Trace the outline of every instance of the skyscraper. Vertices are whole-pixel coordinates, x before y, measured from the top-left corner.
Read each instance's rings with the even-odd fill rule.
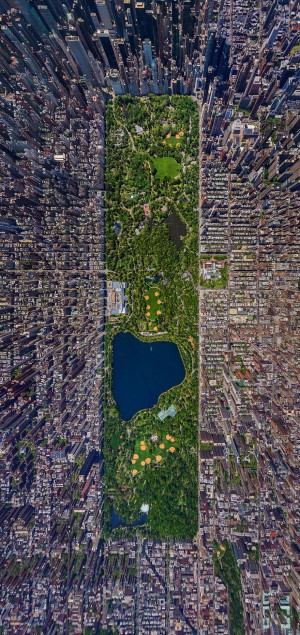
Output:
[[[0,122],[1,127],[0,184],[1,299],[0,402],[0,633],[29,635],[33,633],[100,633],[118,629],[119,634],[181,633],[218,634],[230,632],[287,634],[299,632],[299,386],[298,363],[299,283],[299,16],[297,3],[234,1],[210,2],[151,0],[92,0],[72,1],[0,0],[1,22]],[[120,527],[106,537],[102,520],[110,514],[109,492],[104,493],[103,426],[103,395],[108,352],[105,348],[105,326],[107,319],[107,247],[124,229],[105,225],[105,116],[107,105],[121,95],[141,96],[150,94],[191,95],[199,107],[199,238],[199,269],[195,284],[186,249],[178,256],[187,264],[183,279],[191,279],[199,297],[199,430],[198,483],[199,527],[193,541],[156,538]],[[119,129],[116,145],[132,135],[132,153],[143,147],[144,124]],[[168,150],[167,142],[181,145],[178,122],[174,119],[159,158]],[[158,221],[142,192],[138,232],[149,212],[154,228]]]

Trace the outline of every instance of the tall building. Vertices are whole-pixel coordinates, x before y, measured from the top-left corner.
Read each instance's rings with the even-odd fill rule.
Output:
[[[299,8],[297,3],[205,0],[123,0],[64,0],[0,0],[0,123],[1,127],[0,182],[1,300],[0,397],[0,633],[11,635],[118,632],[123,635],[176,633],[225,634],[232,628],[233,591],[218,559],[224,548],[234,571],[239,573],[236,594],[241,633],[289,634],[299,632],[299,345],[299,135]],[[199,354],[199,530],[194,543],[121,536],[103,540],[103,392],[106,297],[105,234],[105,109],[107,101],[126,92],[137,97],[151,92],[193,95],[198,100],[200,121]],[[205,276],[219,266],[226,270],[226,283],[220,289],[205,284]]]

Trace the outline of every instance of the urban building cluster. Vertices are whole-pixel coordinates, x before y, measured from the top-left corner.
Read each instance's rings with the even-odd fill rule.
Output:
[[[0,632],[6,635],[118,632],[122,635],[180,634],[226,635],[235,619],[246,634],[286,635],[299,632],[300,595],[299,530],[299,345],[300,289],[299,266],[300,15],[297,1],[211,0],[136,1],[74,0],[0,0],[0,39],[1,61],[0,106],[1,143],[0,220],[1,335],[0,354]],[[199,529],[194,543],[155,540],[137,535],[130,538],[103,539],[103,462],[102,458],[104,334],[106,315],[126,312],[125,284],[113,282],[107,299],[105,261],[105,102],[126,92],[136,95],[167,92],[193,95],[199,102],[200,133],[199,146]],[[200,281],[201,261],[227,273],[209,276],[210,287]]]
[[[101,568],[100,547],[102,512],[102,460],[101,456],[103,335],[105,316],[104,228],[104,98],[100,86],[83,79],[62,33],[56,29],[56,22],[64,29],[59,2],[36,6],[26,1],[16,4],[1,2],[1,95],[1,168],[0,198],[1,202],[1,339],[0,362],[1,389],[0,476],[0,559],[0,630],[4,633],[62,632],[68,623],[75,632],[82,632],[84,620],[87,625],[92,614],[92,625],[98,612]]]
[[[123,315],[127,313],[126,300],[128,299],[125,292],[126,291],[127,283],[121,283],[117,281],[109,281],[107,280],[106,284],[107,306],[107,311],[108,315],[115,316]]]
[[[299,221],[298,217],[300,181],[299,143],[300,133],[299,100],[299,9],[293,2],[289,7],[274,3],[239,2],[224,3],[221,12],[217,3],[210,3],[209,22],[216,11],[216,29],[209,27],[204,36],[205,57],[202,90],[204,101],[201,113],[200,164],[200,262],[218,254],[227,256],[228,278],[226,288],[201,288],[199,296],[200,414],[199,473],[199,604],[201,633],[226,633],[231,623],[238,624],[238,600],[245,633],[297,633],[299,628],[299,544],[296,537],[299,508],[296,491],[299,487],[296,454],[299,449],[299,388],[297,347],[299,308]],[[238,565],[240,581],[232,598],[226,570],[234,573],[233,554]],[[228,47],[229,72],[224,71],[224,51]],[[227,588],[216,592],[221,577]],[[225,562],[224,550],[232,554]]]
[[[120,632],[133,633],[137,630],[141,634],[166,632],[179,633],[197,633],[197,558],[196,545],[172,541],[160,542],[138,538],[134,541],[107,541],[104,552],[104,579],[102,623],[112,628],[117,624]]]

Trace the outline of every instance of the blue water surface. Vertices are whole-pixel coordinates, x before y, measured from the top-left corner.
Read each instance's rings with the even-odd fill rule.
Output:
[[[124,520],[122,520],[117,512],[112,508],[110,518],[111,528],[114,529],[120,526],[124,526],[122,527],[129,526],[136,526],[145,524],[147,520],[147,513],[141,513],[139,517],[133,522],[131,524],[127,524]]]
[[[162,393],[181,383],[185,376],[185,370],[179,350],[176,344],[169,342],[143,342],[128,332],[121,332],[114,337],[113,344],[113,395],[123,420],[129,420],[140,410],[153,407]]]

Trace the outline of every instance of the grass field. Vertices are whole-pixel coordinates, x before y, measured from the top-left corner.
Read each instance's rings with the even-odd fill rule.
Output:
[[[184,135],[183,131],[179,131],[181,132],[174,134],[176,135],[171,135],[171,133],[168,133],[168,134],[163,142],[164,145],[167,144],[171,146],[178,147],[180,147],[182,139],[182,138]]]
[[[180,146],[181,144],[181,139],[178,139],[174,136],[169,137],[171,138],[166,138],[165,143],[172,146]]]
[[[110,443],[111,447],[115,450],[120,449],[124,441],[124,439],[123,434],[115,433],[112,437]]]
[[[141,439],[136,441],[134,454],[131,459],[131,464],[130,468],[132,476],[136,476],[140,472],[146,467],[158,465],[167,458],[172,456],[176,451],[176,445],[175,438],[168,434],[163,437],[159,438],[155,441]]]
[[[158,311],[162,312],[162,308],[163,304],[160,295],[161,295],[158,286],[153,286],[146,290],[144,297],[145,297],[146,311],[145,313],[147,321],[147,327],[150,332],[155,329],[159,315]]]
[[[154,158],[153,163],[157,171],[157,176],[161,179],[166,177],[172,179],[179,175],[181,170],[181,167],[173,157],[163,157],[159,158]]]

